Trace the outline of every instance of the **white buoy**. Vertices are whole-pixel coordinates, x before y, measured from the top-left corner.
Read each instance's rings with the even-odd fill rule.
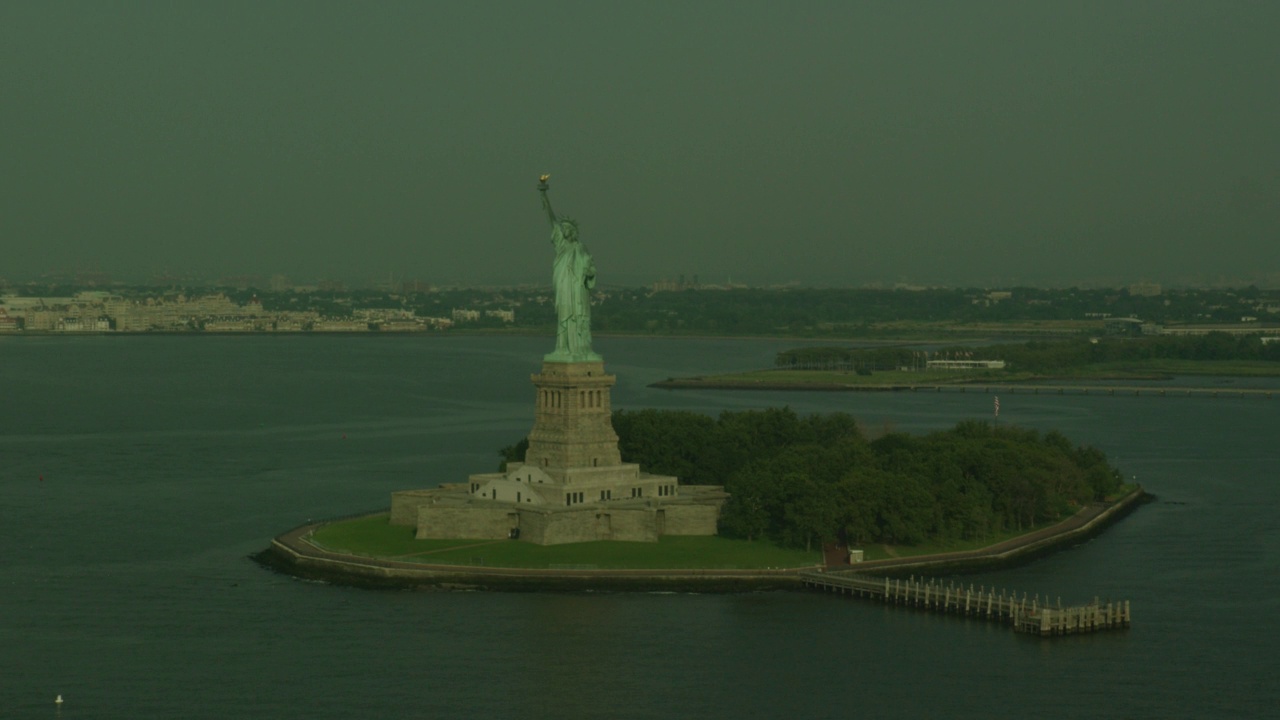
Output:
[[[59,705],[64,703],[62,696],[58,694],[55,700],[55,704]]]

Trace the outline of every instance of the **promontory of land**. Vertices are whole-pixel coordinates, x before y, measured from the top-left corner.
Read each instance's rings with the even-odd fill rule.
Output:
[[[1108,502],[1094,503],[1057,523],[974,549],[924,553],[850,563],[846,551],[828,552],[815,562],[785,567],[764,564],[779,558],[775,551],[766,549],[755,554],[756,567],[609,567],[589,563],[553,562],[557,559],[581,559],[584,549],[567,546],[550,547],[542,567],[466,564],[469,560],[433,562],[431,553],[446,553],[453,558],[485,559],[486,549],[498,544],[519,545],[518,541],[482,542],[457,545],[450,549],[390,555],[364,554],[358,548],[331,548],[320,540],[329,531],[344,531],[343,524],[377,522],[386,516],[379,514],[341,521],[309,523],[275,537],[268,548],[252,557],[260,564],[287,575],[310,580],[377,589],[525,591],[712,592],[740,592],[802,589],[804,571],[855,572],[891,577],[919,574],[961,574],[1016,566],[1081,543],[1098,534],[1152,497],[1136,486],[1122,496]],[[642,554],[652,562],[667,557],[671,566],[688,562],[687,548],[657,548]],[[600,554],[587,549],[586,554],[599,560]],[[363,540],[378,544],[377,539],[366,535]]]
[[[1202,335],[1142,337],[1102,337],[973,346],[954,345],[922,349],[910,346],[845,348],[828,346],[799,348],[778,353],[774,368],[706,376],[670,378],[653,386],[671,389],[854,390],[892,390],[971,385],[1023,385],[1059,381],[1077,384],[1092,381],[1159,381],[1179,376],[1256,377],[1280,377],[1280,340],[1258,334],[1214,332]]]
[[[1073,445],[1061,435],[971,421],[921,436],[895,432],[869,433],[847,413],[801,416],[785,407],[761,411],[725,412],[716,417],[681,411],[614,411],[613,418],[623,455],[697,486],[716,479],[729,493],[715,537],[663,537],[657,542],[591,542],[545,547],[516,540],[418,540],[412,528],[391,525],[385,515],[303,526],[279,537],[259,560],[294,574],[360,584],[403,586],[464,586],[501,588],[664,589],[736,590],[786,586],[797,581],[796,573],[834,566],[880,572],[934,566],[955,571],[1017,562],[1092,535],[1143,497],[1140,487],[1123,485],[1122,476],[1097,449]],[[525,454],[525,441],[501,450],[504,460]],[[853,547],[864,562],[850,567]]]

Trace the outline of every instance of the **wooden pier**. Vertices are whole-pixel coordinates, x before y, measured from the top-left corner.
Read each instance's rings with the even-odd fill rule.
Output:
[[[857,574],[838,574],[818,572],[804,572],[801,576],[806,587],[833,593],[870,598],[886,603],[905,606],[935,612],[963,615],[1011,625],[1014,631],[1043,636],[1057,636],[1127,628],[1130,624],[1129,601],[1101,603],[1096,597],[1090,604],[1063,608],[1059,597],[1056,606],[1050,606],[1047,598],[1009,593],[1002,589],[968,586],[950,581],[946,583],[922,578],[896,579],[871,577]]]

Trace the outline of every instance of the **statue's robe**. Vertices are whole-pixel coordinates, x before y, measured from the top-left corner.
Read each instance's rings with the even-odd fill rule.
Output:
[[[555,223],[553,228],[551,240],[556,253],[553,268],[553,279],[557,317],[556,351],[552,355],[568,360],[585,360],[598,358],[591,350],[590,309],[590,291],[595,285],[595,268],[590,254],[580,241],[566,239],[563,223]]]

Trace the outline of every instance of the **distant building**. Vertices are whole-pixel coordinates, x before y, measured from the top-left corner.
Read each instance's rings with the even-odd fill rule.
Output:
[[[313,323],[312,330],[318,332],[367,332],[370,326],[367,322],[348,319],[337,318],[318,319]]]
[[[485,317],[489,317],[496,318],[506,323],[515,323],[515,317],[514,310],[486,310],[484,313]]]
[[[1143,334],[1143,322],[1137,318],[1125,317],[1113,317],[1104,319],[1104,332],[1108,335],[1134,336]]]
[[[1148,283],[1145,282],[1132,284],[1128,286],[1128,292],[1130,296],[1149,297],[1160,296],[1162,293],[1162,286],[1158,283]]]
[[[1177,325],[1159,328],[1159,335],[1189,336],[1204,335],[1211,333],[1224,333],[1235,336],[1252,335],[1280,336],[1280,327],[1272,327],[1254,323],[1250,324]]]
[[[451,327],[454,323],[452,319],[441,317],[422,317],[422,321],[430,327],[434,329],[441,330]]]
[[[677,292],[687,290],[696,290],[701,288],[698,275],[692,275],[692,282],[686,282],[686,276],[682,273],[677,280],[663,279],[652,284],[651,288],[652,292]]]
[[[451,314],[452,319],[454,323],[466,322],[474,322],[480,320],[480,311],[476,310],[453,308]]]
[[[926,364],[928,369],[949,370],[994,369],[1004,369],[1006,366],[1006,362],[1002,360],[967,360],[928,360]]]

